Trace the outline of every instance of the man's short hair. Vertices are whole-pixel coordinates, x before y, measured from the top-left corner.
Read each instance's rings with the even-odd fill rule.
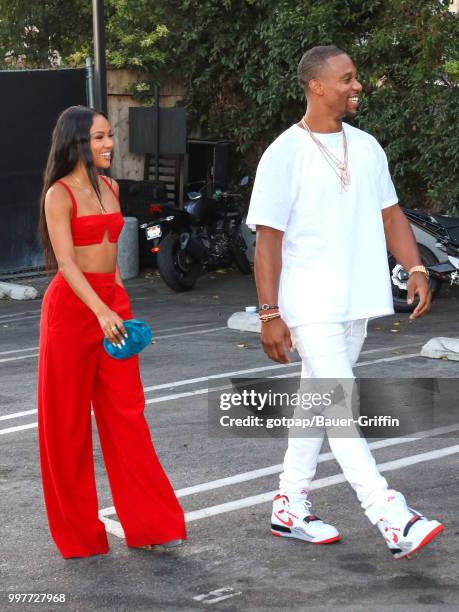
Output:
[[[308,85],[310,80],[318,77],[320,71],[326,67],[326,61],[331,57],[347,53],[334,45],[322,45],[320,46],[315,46],[304,53],[299,63],[297,73],[299,82],[306,93],[308,90]]]

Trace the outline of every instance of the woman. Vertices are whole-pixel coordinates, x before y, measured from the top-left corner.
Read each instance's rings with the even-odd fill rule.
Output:
[[[64,558],[89,556],[109,552],[104,523],[99,518],[92,449],[91,406],[95,417],[115,508],[124,530],[128,547],[145,547],[186,538],[183,512],[156,455],[144,415],[144,398],[137,356],[119,360],[110,357],[103,348],[104,336],[117,345],[123,344],[126,331],[122,321],[133,317],[128,296],[123,286],[117,264],[117,241],[123,225],[116,182],[98,175],[98,171],[110,168],[113,146],[113,137],[107,118],[102,114],[81,106],[73,106],[64,111],[57,120],[45,173],[40,208],[40,230],[48,267],[58,269],[44,296],[41,315],[38,395],[39,445],[43,489],[51,535]]]

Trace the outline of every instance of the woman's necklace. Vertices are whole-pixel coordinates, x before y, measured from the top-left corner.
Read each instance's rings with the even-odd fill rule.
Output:
[[[348,148],[346,136],[344,128],[343,129],[343,162],[339,159],[316,137],[307,124],[304,116],[301,120],[301,124],[308,133],[313,141],[319,149],[322,155],[337,176],[340,182],[342,191],[347,191],[351,181],[350,174],[348,156]]]
[[[94,189],[90,186],[85,185],[81,180],[72,173],[70,173],[70,176],[75,180],[79,187],[88,193],[90,197],[91,197],[96,200],[99,207],[101,211],[101,213],[106,213],[106,211],[101,202],[94,191]]]

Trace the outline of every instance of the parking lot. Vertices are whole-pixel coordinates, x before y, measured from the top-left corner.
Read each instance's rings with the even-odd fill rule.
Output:
[[[371,440],[376,459],[391,487],[401,490],[412,507],[445,523],[445,533],[409,560],[393,560],[380,535],[363,514],[354,495],[324,443],[312,496],[314,513],[337,526],[343,540],[331,546],[316,546],[270,536],[271,500],[277,487],[286,440],[273,438],[213,438],[207,434],[207,379],[224,383],[234,375],[301,373],[298,354],[287,367],[270,362],[261,349],[258,334],[227,329],[229,315],[257,302],[253,279],[232,271],[203,277],[191,293],[174,294],[152,273],[126,282],[136,316],[151,323],[157,343],[143,351],[141,365],[146,401],[145,413],[157,451],[186,512],[188,541],[174,549],[135,550],[126,547],[113,505],[94,426],[94,452],[101,514],[107,527],[111,549],[108,554],[84,559],[63,560],[50,537],[42,497],[38,458],[35,396],[40,301],[0,301],[0,405],[2,553],[1,561],[2,593],[1,609],[112,610],[352,610],[457,610],[458,497],[457,492],[459,414],[456,423],[423,431],[417,439]],[[373,320],[355,372],[358,377],[458,378],[459,362],[420,358],[420,349],[430,337],[459,335],[459,295],[457,291],[439,296],[427,317],[409,324],[407,314]],[[65,593],[65,604],[8,604],[8,593]],[[32,283],[43,290],[47,282],[40,278]]]

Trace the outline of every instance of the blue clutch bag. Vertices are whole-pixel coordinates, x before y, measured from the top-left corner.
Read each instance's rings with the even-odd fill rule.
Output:
[[[125,345],[120,348],[115,346],[106,338],[104,339],[103,344],[105,351],[112,357],[116,359],[125,359],[141,352],[146,346],[150,344],[153,336],[151,328],[143,321],[136,319],[131,319],[123,322],[127,333],[128,337],[124,339]]]

